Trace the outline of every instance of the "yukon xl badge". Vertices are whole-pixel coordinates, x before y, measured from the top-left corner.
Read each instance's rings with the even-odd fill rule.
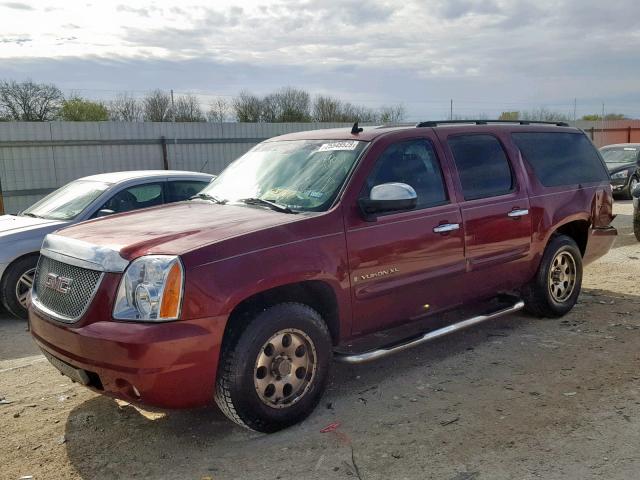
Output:
[[[53,273],[49,273],[46,278],[45,282],[45,286],[58,292],[63,294],[67,294],[69,292],[73,279],[57,275]]]
[[[399,268],[395,267],[391,267],[393,268],[386,269],[371,273],[355,276],[353,280],[356,282],[360,280],[364,281],[393,274],[395,273],[399,273]]]

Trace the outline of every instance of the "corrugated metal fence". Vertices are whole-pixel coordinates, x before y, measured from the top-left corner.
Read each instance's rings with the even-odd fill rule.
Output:
[[[348,129],[352,124],[340,123],[221,123],[81,122],[0,122],[0,213],[4,202],[4,212],[14,213],[25,208],[55,189],[77,178],[98,173],[127,170],[150,169],[166,169],[201,171],[217,174],[228,164],[264,139],[291,132],[323,128],[343,127]]]
[[[0,212],[13,213],[22,210],[53,190],[75,179],[92,174],[124,170],[151,169],[171,169],[201,171],[217,174],[227,165],[262,140],[284,133],[322,128],[344,127],[349,128],[352,124],[340,123],[209,123],[93,122],[0,122]],[[604,122],[577,122],[576,126],[585,129],[597,146],[632,141],[640,142],[640,121],[608,121]]]

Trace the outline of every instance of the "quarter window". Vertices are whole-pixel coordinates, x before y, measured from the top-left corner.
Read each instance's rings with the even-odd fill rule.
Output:
[[[514,184],[512,172],[507,157],[501,144],[496,137],[489,135],[462,135],[449,138],[448,143],[454,158],[461,183],[465,200],[484,198],[507,194],[513,190]]]
[[[520,150],[525,160],[530,164],[541,184],[547,187],[605,181],[609,181],[609,176],[594,146],[584,134],[577,133],[524,132],[512,134],[514,141]]]
[[[435,152],[430,142],[426,140],[421,139],[397,143],[388,147],[378,160],[369,178],[363,196],[368,197],[372,188],[377,185],[395,182],[404,183],[413,187],[417,195],[417,208],[425,208],[446,203],[448,199],[441,169]]]

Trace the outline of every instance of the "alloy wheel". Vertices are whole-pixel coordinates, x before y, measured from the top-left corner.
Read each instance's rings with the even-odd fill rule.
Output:
[[[21,306],[26,309],[27,307],[27,299],[33,285],[35,276],[36,268],[31,268],[21,275],[16,285],[15,291],[16,297]]]
[[[274,334],[263,346],[256,361],[254,371],[254,385],[259,398],[266,405],[273,408],[286,408],[300,400],[307,392],[315,376],[317,356],[315,347],[311,338],[299,329],[285,329]]]
[[[549,292],[554,301],[561,303],[565,301],[570,297],[574,290],[576,285],[576,274],[577,270],[575,260],[571,254],[565,250],[556,254],[553,260],[549,272],[548,284]]]

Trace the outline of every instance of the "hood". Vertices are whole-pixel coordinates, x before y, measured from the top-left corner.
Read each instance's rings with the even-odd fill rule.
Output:
[[[635,169],[637,166],[635,162],[630,162],[632,163],[625,163],[607,164],[607,168],[610,174],[612,174],[629,169]]]
[[[298,214],[285,214],[259,207],[212,204],[208,202],[190,201],[128,213],[82,223],[66,229],[57,235],[116,250],[123,258],[130,260],[146,254],[165,254],[178,255],[206,245],[252,232],[297,221],[305,216]]]
[[[23,216],[3,215],[0,218],[0,242],[16,235],[26,238],[41,233],[47,233],[62,227],[68,224],[68,222],[30,217]]]

